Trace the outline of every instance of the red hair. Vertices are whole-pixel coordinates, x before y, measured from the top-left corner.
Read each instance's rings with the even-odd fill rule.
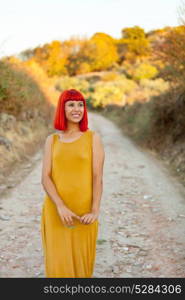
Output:
[[[83,101],[84,107],[84,112],[82,120],[79,122],[79,126],[81,131],[86,131],[88,128],[88,123],[87,108],[85,99],[82,94],[78,91],[74,89],[70,89],[68,90],[64,90],[59,97],[59,98],[55,114],[54,123],[54,128],[60,130],[66,130],[67,128],[67,120],[65,114],[65,102],[70,101],[68,100]]]

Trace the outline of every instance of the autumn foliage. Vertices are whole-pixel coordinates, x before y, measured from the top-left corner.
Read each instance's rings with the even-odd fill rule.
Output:
[[[161,72],[161,76],[165,77],[166,79],[174,82],[175,83],[180,84],[184,82],[185,78],[185,26],[183,25],[177,27],[171,28],[170,27],[165,37],[158,47],[156,48],[155,49],[158,56],[163,62],[164,63],[164,67]]]
[[[101,32],[97,32],[90,39],[74,37],[68,40],[62,41],[55,40],[42,46],[37,47],[32,50],[29,49],[21,53],[24,63],[38,69],[35,73],[40,73],[41,69],[49,78],[54,80],[53,83],[60,92],[66,88],[81,88],[85,92],[88,99],[92,101],[94,106],[105,106],[109,103],[117,103],[121,105],[125,103],[131,103],[138,99],[144,101],[150,96],[167,90],[168,86],[168,81],[177,84],[183,84],[185,73],[185,52],[184,48],[185,40],[185,26],[170,27],[168,26],[163,28],[150,31],[146,33],[143,28],[137,26],[132,27],[127,27],[122,29],[120,38],[116,39],[105,33]],[[101,73],[106,71],[103,81],[96,84],[93,81],[93,73]],[[90,81],[74,77],[92,73]],[[128,86],[129,92],[125,90],[125,86]]]

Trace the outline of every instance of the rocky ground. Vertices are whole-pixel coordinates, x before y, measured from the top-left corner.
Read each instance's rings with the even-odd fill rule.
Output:
[[[121,131],[110,121],[101,116],[94,113],[89,113],[89,127],[101,135],[105,150],[104,179],[104,188],[101,203],[100,223],[94,272],[94,277],[103,277],[107,278],[114,277],[185,277],[185,190],[181,184],[169,174],[167,167],[150,152],[145,152],[126,137],[122,136]],[[40,230],[40,219],[44,193],[41,183],[42,154],[43,148],[26,164],[22,165],[8,177],[6,186],[1,186],[0,209],[0,236],[1,240],[0,251],[0,260],[1,266],[0,277],[44,277],[43,255]]]

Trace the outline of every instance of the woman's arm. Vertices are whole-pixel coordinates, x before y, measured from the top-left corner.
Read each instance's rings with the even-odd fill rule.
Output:
[[[100,207],[100,202],[103,190],[103,169],[105,157],[105,154],[103,144],[101,138],[99,134],[95,132],[93,135],[93,197],[92,208],[92,212],[99,213]]]
[[[93,199],[92,203],[91,212],[81,216],[81,222],[85,224],[90,224],[94,222],[98,217],[100,208],[100,202],[102,194],[103,188],[103,167],[104,163],[105,155],[103,144],[99,135],[100,134],[94,133],[93,138]]]
[[[64,203],[63,201],[57,192],[56,188],[51,178],[51,163],[52,147],[53,135],[49,135],[46,140],[44,150],[43,160],[42,171],[42,177],[41,182],[44,189],[53,202],[57,205],[56,206],[60,205],[64,205]]]

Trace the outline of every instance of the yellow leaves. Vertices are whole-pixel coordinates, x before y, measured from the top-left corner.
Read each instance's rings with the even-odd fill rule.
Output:
[[[123,29],[122,31],[122,35],[123,39],[133,40],[144,39],[145,37],[145,33],[143,28],[142,30],[142,28],[138,26],[133,26],[135,27],[128,27]]]
[[[124,55],[126,60],[133,61],[135,60],[137,56],[146,56],[150,55],[151,50],[150,43],[146,36],[144,31],[141,27],[137,26],[133,26],[135,27],[130,27],[122,29],[122,37],[118,43],[117,41],[118,46],[120,55]]]
[[[72,77],[66,76],[62,76],[62,77],[58,79],[56,83],[56,87],[59,91],[63,91],[64,90],[73,88],[81,91],[86,94],[86,90],[87,91],[89,87],[89,83],[86,80],[80,79],[74,76]]]
[[[118,60],[118,55],[116,46],[113,38],[108,35],[104,33],[96,33],[90,40],[91,45],[93,50],[90,57],[91,57],[92,63],[92,70],[98,71],[101,70],[105,69],[111,66],[114,62]]]
[[[93,101],[93,106],[95,107],[99,106],[104,107],[109,104],[124,105],[126,102],[126,95],[135,88],[137,87],[137,84],[132,81],[127,79],[120,75],[115,81],[101,82],[97,83],[95,86],[95,90],[92,94],[91,96]]]
[[[82,62],[79,67],[78,70],[78,74],[82,74],[87,73],[91,71],[91,66],[86,62]]]
[[[152,65],[148,63],[141,63],[138,67],[134,69],[133,75],[133,79],[135,80],[146,79],[150,79],[155,77],[158,73],[158,71],[155,66]]]

